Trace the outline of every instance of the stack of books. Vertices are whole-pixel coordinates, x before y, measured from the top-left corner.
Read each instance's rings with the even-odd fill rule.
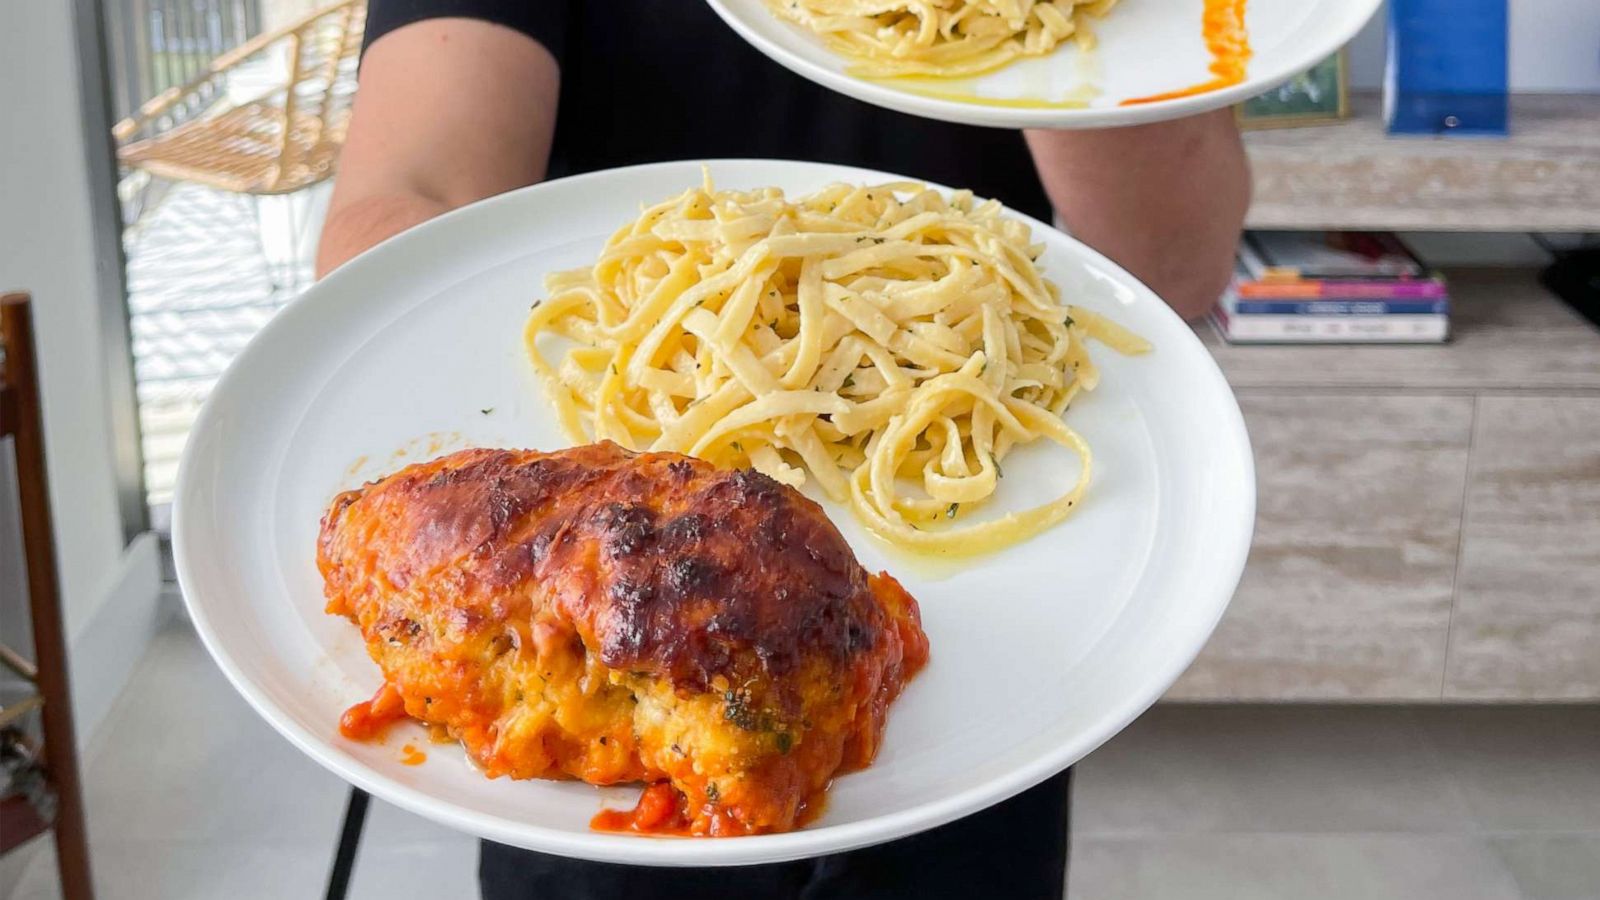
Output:
[[[1240,245],[1235,280],[1212,314],[1213,324],[1226,340],[1237,343],[1439,343],[1449,336],[1449,295],[1443,278],[1431,272],[1392,234],[1348,232],[1251,232]]]

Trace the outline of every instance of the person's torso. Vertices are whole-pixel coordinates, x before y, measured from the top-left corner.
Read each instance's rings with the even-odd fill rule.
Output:
[[[824,89],[792,73],[750,47],[701,0],[572,0],[561,75],[561,96],[550,177],[653,161],[753,157],[794,159],[861,166],[965,188],[1047,221],[1049,206],[1020,132],[947,124],[884,110]]]

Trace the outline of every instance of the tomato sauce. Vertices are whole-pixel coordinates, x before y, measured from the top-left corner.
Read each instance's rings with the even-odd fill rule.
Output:
[[[629,832],[662,835],[688,835],[690,822],[685,806],[685,797],[667,782],[659,782],[645,787],[634,809],[603,809],[591,819],[590,826],[596,831]]]
[[[427,760],[427,756],[425,752],[419,749],[414,745],[408,743],[402,747],[401,761],[403,765],[414,766],[420,765]]]
[[[687,808],[687,798],[667,782],[658,782],[645,787],[636,805],[631,809],[603,809],[591,819],[590,826],[595,831],[646,834],[660,836],[721,836],[746,833],[737,827],[736,821],[724,814],[713,814],[697,827]],[[827,788],[803,800],[793,826],[799,828],[817,820],[825,810]]]
[[[342,714],[339,726],[340,734],[349,739],[361,741],[369,740],[379,736],[393,723],[407,717],[403,700],[393,685],[385,682],[370,699],[353,705]]]
[[[1212,59],[1210,70],[1214,77],[1207,81],[1173,91],[1121,101],[1124,106],[1159,102],[1207,93],[1241,83],[1245,79],[1248,62],[1252,55],[1245,20],[1246,0],[1205,0],[1203,19],[1203,35]]]

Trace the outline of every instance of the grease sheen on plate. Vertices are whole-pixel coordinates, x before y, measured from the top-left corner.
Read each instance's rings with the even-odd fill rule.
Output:
[[[810,856],[884,841],[953,820],[1017,793],[1084,756],[1152,703],[1190,662],[1219,618],[1242,570],[1253,517],[1253,469],[1241,417],[1225,382],[1194,334],[1151,293],[1101,256],[1037,222],[1028,222],[1046,247],[1042,265],[1069,301],[1108,314],[1150,340],[1156,352],[1137,358],[1106,357],[1104,385],[1074,405],[1074,424],[1096,448],[1098,462],[1089,498],[1075,516],[1032,540],[952,569],[891,555],[837,506],[827,510],[867,570],[892,570],[919,601],[936,658],[899,699],[873,768],[838,779],[824,815],[805,829],[785,834],[693,841],[594,833],[587,826],[600,804],[631,803],[636,787],[598,792],[583,784],[486,780],[453,747],[435,747],[421,765],[406,765],[396,748],[425,737],[415,725],[398,729],[386,746],[348,742],[337,735],[339,713],[373,686],[377,672],[354,629],[326,615],[314,555],[318,518],[335,494],[381,472],[391,453],[432,432],[455,435],[453,446],[569,447],[523,355],[522,326],[543,274],[586,264],[614,228],[636,215],[639,201],[668,196],[700,181],[699,163],[669,163],[605,172],[552,182],[470,206],[399,236],[354,260],[279,313],[225,374],[197,422],[183,465],[175,508],[175,555],[185,596],[201,636],[232,682],[270,723],[323,766],[378,796],[450,826],[500,842],[590,859],[665,865],[746,864]],[[897,176],[827,165],[761,161],[711,162],[717,183],[742,189],[774,184],[799,194],[838,180],[874,184]],[[1020,505],[1071,482],[1055,455],[1042,448],[1009,457],[997,505]],[[363,455],[381,462],[351,470]]]

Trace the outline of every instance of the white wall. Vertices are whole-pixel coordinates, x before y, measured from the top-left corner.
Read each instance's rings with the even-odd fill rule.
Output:
[[[1514,91],[1539,92],[1600,92],[1600,0],[1510,0],[1510,83]],[[1351,46],[1351,84],[1360,89],[1376,89],[1381,86],[1384,59],[1387,12],[1382,10]]]
[[[67,633],[74,646],[95,626],[123,628],[126,641],[140,650],[141,630],[154,615],[159,576],[148,540],[125,552],[119,509],[101,334],[86,148],[80,101],[72,4],[66,0],[3,0],[0,4],[0,290],[25,289],[32,292],[41,370],[48,466]],[[84,654],[74,657],[74,692],[79,710],[102,710],[127,673]],[[108,598],[117,597],[115,615],[106,617]],[[92,718],[79,724],[85,738],[94,725]],[[86,706],[84,692],[96,695]]]

